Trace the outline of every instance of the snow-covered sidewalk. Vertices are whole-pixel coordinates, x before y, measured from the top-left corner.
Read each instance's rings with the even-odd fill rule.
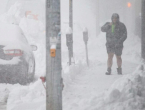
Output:
[[[99,96],[95,97],[91,99],[89,105],[85,110],[89,109],[90,110],[145,110],[145,74],[144,74],[145,72],[141,70],[141,66],[137,66],[139,67],[131,74],[126,75],[123,77],[115,81],[108,90],[104,92]]]
[[[85,109],[89,104],[92,98],[96,97],[100,94],[104,92],[106,90],[111,87],[111,86],[114,82],[116,80],[126,75],[126,74],[133,73],[133,72],[137,66],[137,64],[125,61],[123,66],[124,70],[124,75],[122,76],[117,75],[116,69],[114,68],[113,74],[110,76],[106,76],[105,73],[106,68],[105,64],[98,63],[98,64],[95,63],[91,64],[91,68],[83,68],[82,72],[77,75],[72,81],[69,86],[68,86],[64,89],[63,96],[64,110],[85,110]]]
[[[135,71],[136,67],[140,64],[140,40],[136,36],[130,35],[128,39],[125,43],[125,47],[123,53],[123,75],[121,76],[117,75],[117,70],[116,59],[114,56],[114,62],[112,74],[111,76],[106,76],[105,74],[106,70],[107,52],[106,54],[105,43],[105,36],[104,34],[100,34],[99,38],[90,39],[91,44],[89,44],[89,53],[90,63],[90,67],[87,67],[84,63],[70,67],[67,74],[67,72],[63,74],[64,78],[65,84],[66,85],[63,92],[63,104],[64,110],[87,110],[92,108],[90,104],[91,101],[96,97],[101,95],[110,88],[113,83],[117,80],[121,78],[124,79],[124,76],[131,74]],[[78,49],[77,52],[78,56],[77,56],[79,59],[79,55],[82,56],[83,47],[81,51],[78,48],[81,48],[77,45],[74,46]],[[93,106],[98,105],[98,102],[93,104]],[[94,109],[97,110],[103,110],[101,109]],[[89,108],[86,106],[90,105]],[[84,55],[84,59],[85,61],[85,57]],[[129,41],[131,40],[132,42]]]

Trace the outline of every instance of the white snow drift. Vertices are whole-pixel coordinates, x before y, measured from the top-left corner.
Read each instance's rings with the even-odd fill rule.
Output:
[[[115,82],[109,89],[100,96],[96,97],[93,98],[90,102],[90,106],[84,110],[87,110],[121,110],[144,110],[145,108],[145,72],[141,70],[141,66],[139,66],[135,72],[131,74],[125,76],[121,78],[116,81]]]

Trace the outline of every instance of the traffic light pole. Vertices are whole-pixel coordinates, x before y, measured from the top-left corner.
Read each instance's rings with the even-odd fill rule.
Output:
[[[145,61],[145,0],[142,0],[142,14],[141,12],[142,16],[142,24],[141,22],[142,26],[142,32],[141,45],[141,52],[143,60]]]
[[[62,110],[62,83],[61,72],[62,68],[61,67],[61,36],[59,35],[60,29],[60,0],[46,0],[46,110]],[[52,48],[51,41],[50,42],[50,37],[58,39],[57,40],[57,42],[54,47],[56,48]]]

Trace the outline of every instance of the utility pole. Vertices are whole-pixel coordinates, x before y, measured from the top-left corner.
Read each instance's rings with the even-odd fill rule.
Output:
[[[70,26],[73,30],[73,0],[69,0],[69,28]]]
[[[73,57],[73,0],[69,0],[69,27],[71,28],[72,32],[71,36],[72,34],[72,44],[71,53],[71,57]]]
[[[60,32],[60,0],[46,0],[46,110],[62,110],[62,86],[61,69],[62,71],[61,62],[61,35],[59,34]],[[57,42],[52,43],[51,39],[58,39],[56,40]]]
[[[97,0],[97,6],[96,4],[97,8],[96,11],[97,9],[96,16],[96,36],[98,36],[100,32],[100,25],[99,27],[100,19],[100,15],[99,17],[100,9],[100,2],[101,1]]]
[[[141,45],[141,52],[143,60],[145,60],[145,0],[142,0],[142,8],[141,15],[142,13],[141,19],[142,17],[142,24],[141,22],[142,26],[142,32]]]

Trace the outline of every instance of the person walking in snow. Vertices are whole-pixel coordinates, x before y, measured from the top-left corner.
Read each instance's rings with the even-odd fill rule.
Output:
[[[117,13],[114,13],[112,16],[112,22],[107,22],[106,24],[101,27],[102,32],[106,32],[106,41],[107,39],[106,47],[108,55],[108,59],[107,64],[108,68],[107,69],[106,75],[111,75],[111,68],[113,63],[112,59],[113,61],[114,54],[116,55],[118,68],[117,69],[118,74],[121,75],[122,75],[122,59],[121,57],[123,48],[123,44],[124,42],[127,38],[127,30],[125,25],[121,22],[120,23],[119,16]]]

